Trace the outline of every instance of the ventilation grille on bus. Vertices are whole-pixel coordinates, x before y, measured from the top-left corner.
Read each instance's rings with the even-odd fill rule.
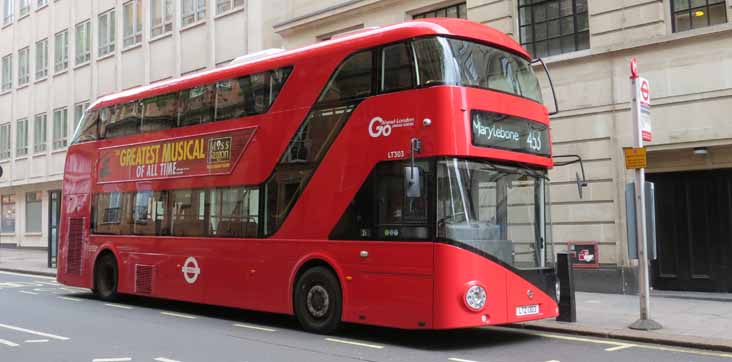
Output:
[[[66,262],[66,273],[74,275],[81,275],[82,257],[82,238],[84,219],[82,218],[72,218],[69,220],[68,239],[68,246]]]
[[[135,292],[142,294],[152,294],[152,286],[154,267],[150,265],[144,265],[136,264],[135,273]]]

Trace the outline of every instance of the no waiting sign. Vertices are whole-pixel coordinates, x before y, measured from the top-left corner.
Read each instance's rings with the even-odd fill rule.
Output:
[[[639,76],[638,78],[633,79],[635,92],[634,99],[634,111],[637,112],[637,116],[639,120],[643,141],[652,141],[652,134],[650,110],[651,106],[650,101],[650,86],[648,80]]]

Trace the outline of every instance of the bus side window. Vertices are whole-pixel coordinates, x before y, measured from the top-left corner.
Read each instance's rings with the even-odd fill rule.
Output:
[[[408,45],[404,43],[384,47],[382,51],[381,64],[382,69],[380,85],[382,92],[387,92],[408,89],[413,87],[413,68],[410,61],[410,53]]]
[[[138,133],[142,117],[141,107],[141,103],[137,102],[131,102],[129,103],[115,106],[109,110],[111,110],[111,120],[105,124],[104,131],[104,138],[110,138],[119,137],[136,134]]]
[[[186,126],[211,122],[214,118],[215,88],[216,84],[209,84],[181,91],[179,99],[179,126]]]
[[[344,61],[335,72],[318,102],[320,103],[350,100],[366,97],[372,94],[373,90],[373,52],[369,50],[354,54]]]
[[[100,112],[97,110],[88,110],[84,115],[79,125],[73,140],[72,139],[72,144],[96,140],[98,139],[98,134],[99,116]]]
[[[141,127],[141,132],[149,132],[173,128],[177,126],[178,93],[172,93],[148,98],[143,100],[144,110]]]

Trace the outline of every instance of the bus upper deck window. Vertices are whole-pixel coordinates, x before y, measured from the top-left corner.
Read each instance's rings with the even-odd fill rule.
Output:
[[[365,51],[353,55],[343,62],[332,77],[325,91],[318,102],[333,102],[360,98],[368,96],[372,93],[373,87],[372,83],[373,65],[373,55],[372,51]]]
[[[381,78],[381,90],[385,92],[408,89],[413,87],[413,73],[410,58],[410,52],[407,44],[402,43],[385,47],[382,51],[381,65],[383,70]]]
[[[84,114],[75,132],[74,136],[72,140],[72,144],[96,140],[98,139],[98,134],[99,110],[87,110]]]
[[[413,41],[414,55],[417,65],[418,85],[423,86],[439,85],[448,84],[453,85],[458,83],[455,67],[449,45],[445,38],[432,37],[419,39]]]

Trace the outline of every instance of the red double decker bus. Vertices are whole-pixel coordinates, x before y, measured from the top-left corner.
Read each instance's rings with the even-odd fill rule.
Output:
[[[330,333],[341,321],[413,329],[444,329],[503,324],[557,316],[556,283],[548,222],[548,170],[552,164],[547,110],[527,52],[506,35],[479,24],[452,19],[415,21],[354,34],[307,47],[234,63],[229,66],[129,90],[100,99],[87,110],[68,150],[63,184],[58,281],[64,284],[92,289],[100,299],[109,300],[123,293],[295,315],[306,330]]]

